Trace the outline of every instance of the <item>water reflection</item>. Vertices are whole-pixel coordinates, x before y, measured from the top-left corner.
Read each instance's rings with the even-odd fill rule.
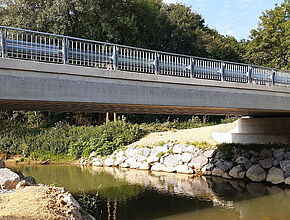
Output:
[[[38,182],[63,186],[79,198],[83,192],[92,198],[98,191],[99,195],[95,206],[91,208],[91,213],[98,219],[190,219],[220,219],[224,220],[228,219],[232,220],[257,219],[265,220],[276,219],[290,219],[290,190],[285,188],[265,184],[222,179],[218,178],[191,177],[186,175],[182,175],[114,168],[106,168],[63,166],[31,166],[27,167],[13,167],[20,170],[26,175],[34,176]]]

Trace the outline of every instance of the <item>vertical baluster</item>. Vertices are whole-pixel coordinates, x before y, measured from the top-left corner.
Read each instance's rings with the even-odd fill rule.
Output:
[[[155,67],[155,75],[159,74],[159,54],[157,53],[155,53],[155,59],[154,63]]]

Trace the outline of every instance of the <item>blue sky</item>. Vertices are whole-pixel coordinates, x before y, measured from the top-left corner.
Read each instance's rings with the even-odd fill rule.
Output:
[[[274,8],[276,3],[281,4],[284,0],[163,0],[163,2],[168,3],[174,3],[179,2],[191,7],[193,11],[195,11],[201,14],[205,20],[206,23],[209,27],[214,28],[220,32],[221,34],[234,36],[237,40],[243,39],[247,39],[250,33],[250,29],[256,28],[259,21],[259,17],[263,11]]]

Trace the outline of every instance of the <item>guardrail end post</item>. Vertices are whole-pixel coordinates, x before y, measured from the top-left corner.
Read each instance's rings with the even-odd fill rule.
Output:
[[[4,58],[8,57],[7,56],[6,40],[6,38],[4,30],[2,28],[1,33],[1,48],[2,52],[1,50],[2,56]]]
[[[250,66],[248,66],[248,70],[247,74],[248,80],[248,84],[252,84],[252,67]]]
[[[159,73],[159,54],[157,53],[155,53],[155,59],[154,63],[155,67],[155,75],[158,75]]]
[[[112,55],[113,63],[113,68],[114,70],[118,70],[118,55],[119,51],[117,46],[114,46],[113,51],[113,57]]]

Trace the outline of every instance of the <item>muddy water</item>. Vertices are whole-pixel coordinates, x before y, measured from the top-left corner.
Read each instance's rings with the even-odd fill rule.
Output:
[[[49,166],[21,166],[9,167],[15,170],[20,170],[26,176],[32,176],[36,178],[37,182],[51,185],[62,186],[74,194],[76,198],[85,201],[86,207],[89,212],[98,219],[144,220],[147,219],[174,220],[178,219],[185,220],[228,220],[242,219],[265,220],[290,220],[290,189],[259,183],[252,183],[240,181],[226,180],[219,178],[190,177],[186,175],[181,175],[123,169],[82,167],[65,165],[51,165]]]

